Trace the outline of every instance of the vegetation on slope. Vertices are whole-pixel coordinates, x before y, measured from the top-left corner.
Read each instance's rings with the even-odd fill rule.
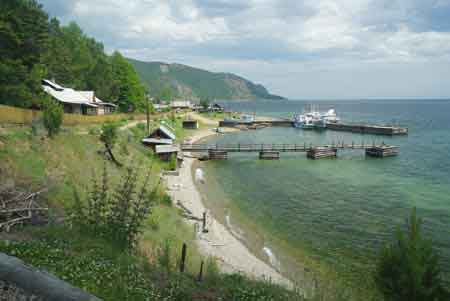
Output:
[[[51,208],[50,225],[35,227],[30,226],[8,235],[1,234],[0,251],[20,258],[27,263],[47,270],[59,277],[106,300],[296,300],[300,298],[297,294],[272,284],[250,280],[240,275],[220,275],[214,260],[201,257],[196,248],[194,230],[183,222],[180,212],[174,208],[162,189],[158,189],[158,200],[153,204],[151,214],[144,222],[137,247],[127,251],[106,236],[90,231],[79,231],[69,218],[75,207],[74,189],[79,192],[80,199],[84,202],[89,198],[94,179],[101,182],[104,167],[108,168],[108,181],[112,190],[118,185],[127,168],[117,166],[105,156],[105,145],[100,139],[100,128],[96,126],[85,128],[62,128],[60,133],[51,139],[46,138],[46,132],[42,125],[36,125],[32,128],[0,128],[0,162],[1,185],[12,185],[7,181],[13,181],[14,185],[34,190],[49,187],[45,197]],[[149,190],[158,186],[160,169],[168,167],[153,156],[149,150],[140,144],[139,140],[145,133],[145,125],[119,131],[113,150],[117,160],[128,166],[133,162],[139,162],[142,171],[151,171]],[[183,242],[189,246],[185,273],[178,273],[180,252]],[[181,127],[179,118],[165,120],[179,132]],[[198,276],[201,260],[205,261],[203,279],[199,283]],[[143,182],[145,173],[141,173],[138,181]]]
[[[215,73],[179,64],[168,64],[157,62],[143,62],[131,59],[127,59],[135,68],[142,80],[150,88],[150,93],[155,97],[164,99],[160,96],[164,94],[167,89],[170,89],[175,97],[186,98],[209,99],[281,99],[281,97],[271,94],[261,85],[255,84],[243,78],[233,74],[225,73]]]
[[[117,103],[123,111],[142,108],[145,97],[145,90],[132,66],[117,52],[109,57],[104,51],[104,46],[99,42],[85,35],[78,25],[73,22],[66,26],[61,26],[57,19],[49,19],[47,14],[35,0],[1,0],[0,5],[0,71],[0,104],[5,104],[27,108],[34,107],[41,107],[44,98],[40,83],[43,78],[54,79],[62,85],[80,90],[93,90],[101,100]]]

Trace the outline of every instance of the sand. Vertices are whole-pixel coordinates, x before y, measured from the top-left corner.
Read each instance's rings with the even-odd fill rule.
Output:
[[[251,253],[244,244],[234,237],[230,231],[213,217],[207,210],[202,202],[202,198],[195,185],[192,170],[192,165],[196,159],[186,155],[178,176],[165,176],[169,195],[171,196],[175,204],[179,202],[186,208],[190,210],[195,217],[202,217],[203,212],[207,211],[207,225],[208,233],[202,233],[201,228],[201,222],[197,222],[199,227],[198,228],[196,241],[199,247],[200,252],[205,256],[211,256],[216,258],[222,271],[228,273],[238,272],[257,279],[265,279],[288,287],[292,287],[292,283],[278,272],[274,268]],[[203,129],[195,132],[190,138],[189,142],[194,142],[205,137],[216,134],[210,129]],[[193,224],[196,222],[186,219],[187,223]]]

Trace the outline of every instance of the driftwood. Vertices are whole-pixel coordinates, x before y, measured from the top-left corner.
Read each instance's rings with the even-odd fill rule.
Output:
[[[190,210],[186,207],[178,200],[177,202],[177,206],[179,206],[183,211],[181,215],[185,218],[191,220],[199,221],[203,221],[203,219],[198,217],[194,216],[191,210]]]
[[[39,205],[39,201],[38,199],[41,194],[47,191],[47,189],[43,189],[36,192],[29,193],[14,190],[4,191],[0,191],[0,203],[1,207],[0,214],[0,231],[5,230],[9,232],[12,227],[19,224],[29,223],[33,224],[40,220],[46,220],[48,209]]]

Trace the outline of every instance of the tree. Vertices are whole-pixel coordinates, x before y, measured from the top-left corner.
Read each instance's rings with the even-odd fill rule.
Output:
[[[116,101],[116,103],[121,111],[125,112],[138,110],[139,111],[145,111],[146,107],[146,101],[145,89],[132,65],[118,52],[114,52],[111,57],[111,61],[114,77],[116,84],[114,93]]]
[[[43,122],[46,129],[47,129],[48,135],[51,138],[55,136],[59,132],[63,119],[63,110],[60,104],[50,99],[47,99],[44,105],[43,118]]]
[[[407,232],[403,233],[398,227],[394,242],[383,247],[379,255],[375,278],[378,286],[388,300],[403,301],[413,301],[444,300],[442,283],[441,282],[438,256],[433,249],[431,240],[423,238],[421,230],[422,222],[416,215],[416,209],[414,208],[407,223]]]
[[[118,162],[113,154],[112,149],[113,149],[118,137],[117,131],[118,127],[115,123],[107,122],[102,125],[102,132],[100,136],[100,140],[104,143],[106,150],[108,153],[111,159],[116,165],[120,166],[122,165]]]
[[[42,63],[42,56],[48,48],[48,17],[39,4],[33,0],[2,0],[0,3],[0,74],[0,103],[23,107],[37,107],[41,105],[41,98],[42,94],[40,85],[40,81],[45,72],[45,68]]]

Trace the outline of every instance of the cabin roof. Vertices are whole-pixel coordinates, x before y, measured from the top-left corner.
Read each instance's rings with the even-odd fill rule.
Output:
[[[161,125],[151,133],[147,138],[154,138],[155,136],[159,136],[159,134],[163,134],[160,136],[163,136],[168,139],[175,140],[176,138],[175,134],[165,126],[163,125]]]
[[[166,139],[148,138],[143,138],[142,141],[142,143],[153,144],[165,144],[169,145],[173,143],[173,140],[171,139]]]
[[[92,107],[98,107],[99,105],[103,105],[112,106],[116,107],[116,105],[111,103],[105,102],[100,99],[96,97],[94,91],[77,91],[73,89],[69,88],[65,88],[49,80],[42,80],[42,86],[44,91],[59,101],[65,103],[77,104],[84,105]]]

